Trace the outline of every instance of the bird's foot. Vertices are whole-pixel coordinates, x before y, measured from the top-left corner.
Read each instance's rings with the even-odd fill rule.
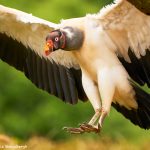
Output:
[[[68,127],[64,127],[63,129],[72,134],[78,134],[87,133],[85,132],[90,133],[90,132],[99,133],[100,131],[100,125],[97,126],[91,125],[87,123],[82,123],[84,124],[80,124],[80,126],[76,128]]]
[[[73,134],[80,134],[84,133],[84,130],[83,129],[79,127],[75,128],[71,127],[64,127],[63,130],[65,130],[70,133]]]
[[[80,128],[85,132],[91,133],[89,132],[99,133],[101,128],[100,127],[99,123],[97,126],[96,126],[86,123],[84,123],[80,125]]]

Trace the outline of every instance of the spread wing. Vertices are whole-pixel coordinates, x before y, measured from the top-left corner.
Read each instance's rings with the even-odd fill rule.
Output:
[[[58,25],[49,22],[33,16],[29,14],[13,9],[8,8],[0,5],[0,59],[1,59],[17,69],[25,73],[26,77],[30,79],[37,87],[42,89],[58,97],[64,101],[73,104],[77,103],[78,98],[84,101],[87,99],[84,92],[81,81],[81,72],[78,64],[75,59],[70,52],[65,52],[60,50],[53,53],[50,57],[45,57],[43,51],[43,47],[45,43],[45,38],[48,33],[58,27]]]
[[[103,9],[97,17],[99,19],[103,29],[109,38],[108,42],[112,43],[113,46],[111,46],[112,51],[115,52],[120,61],[125,68],[132,79],[141,85],[144,85],[146,82],[149,87],[150,87],[150,17],[139,10],[133,5],[125,0],[117,0],[116,3]]]
[[[94,16],[90,17],[97,21],[94,25],[100,30],[103,36],[104,37],[100,39],[103,40],[104,45],[98,45],[101,46],[105,46],[105,48],[111,52],[116,55],[116,60],[121,66],[122,64],[134,82],[130,82],[133,88],[135,93],[135,97],[138,104],[138,109],[129,109],[118,100],[117,103],[113,102],[112,105],[115,109],[123,114],[127,118],[131,120],[134,124],[138,125],[143,128],[148,129],[149,127],[149,123],[150,119],[148,115],[150,111],[149,106],[150,103],[149,98],[149,94],[144,91],[135,84],[136,82],[142,85],[147,84],[150,88],[150,17],[146,12],[146,14],[142,12],[133,5],[126,0],[117,0],[115,4],[108,6],[100,11],[100,13]],[[137,0],[132,0],[135,1]],[[138,0],[141,1],[143,0]]]

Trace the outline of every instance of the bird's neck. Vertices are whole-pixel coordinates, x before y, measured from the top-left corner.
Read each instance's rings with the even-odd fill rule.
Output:
[[[82,46],[84,39],[84,34],[81,30],[76,28],[68,27],[69,28],[65,28],[65,30],[63,32],[64,36],[65,34],[65,39],[66,41],[64,50],[68,51],[79,50]]]

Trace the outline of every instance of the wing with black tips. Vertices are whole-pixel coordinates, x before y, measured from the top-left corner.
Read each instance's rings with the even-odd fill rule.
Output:
[[[132,79],[141,85],[143,85],[146,83],[150,88],[150,16],[147,15],[142,12],[135,7],[135,6],[128,2],[123,0],[118,0],[116,4],[112,7],[108,8],[108,12],[103,12],[104,15],[102,15],[98,18],[104,19],[102,21],[103,27],[105,30],[110,39],[113,44],[113,48],[112,49],[116,54],[118,58]]]
[[[116,3],[105,8],[98,14],[97,18],[100,23],[105,34],[104,40],[107,42],[108,49],[114,54],[116,55],[116,61],[119,63],[116,65],[122,65],[129,75],[129,80],[130,84],[133,88],[135,97],[134,97],[138,105],[137,109],[129,108],[118,99],[117,102],[113,102],[112,104],[115,109],[120,112],[133,123],[140,126],[141,128],[148,129],[150,128],[150,94],[143,90],[139,85],[143,86],[143,85],[147,84],[150,88],[150,22],[149,9],[144,11],[139,8],[138,3],[143,0],[116,0]],[[141,6],[141,7],[145,5],[144,3]],[[148,2],[147,0],[142,2]],[[132,2],[134,3],[129,3],[128,1]],[[114,58],[109,58],[112,59]]]
[[[45,38],[48,33],[58,27],[57,25],[25,13],[17,10],[8,8],[0,5],[0,23],[1,21],[0,28],[0,59],[1,59],[17,69],[25,73],[26,77],[30,79],[37,87],[46,91],[58,97],[64,101],[68,103],[75,104],[79,101],[77,100],[80,99],[83,101],[87,100],[86,96],[83,89],[81,79],[81,71],[78,64],[70,52],[64,52],[60,50],[53,53],[50,57],[45,57],[43,51],[43,47],[45,43]]]

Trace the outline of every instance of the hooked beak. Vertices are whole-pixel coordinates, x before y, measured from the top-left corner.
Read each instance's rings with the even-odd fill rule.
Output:
[[[53,50],[54,45],[52,40],[47,40],[45,45],[44,50],[46,56],[51,55],[49,54],[54,51]]]

